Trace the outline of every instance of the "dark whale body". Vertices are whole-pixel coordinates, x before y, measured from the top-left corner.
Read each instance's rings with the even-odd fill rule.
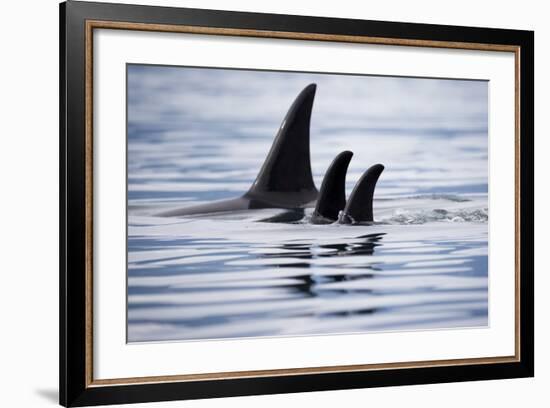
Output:
[[[296,98],[286,115],[280,127],[266,159],[256,179],[249,190],[241,197],[177,209],[160,214],[164,216],[179,216],[250,209],[273,208],[302,208],[314,205],[319,193],[313,181],[310,160],[310,124],[311,114],[316,88],[316,84],[309,84]]]
[[[345,197],[345,177],[352,153],[347,151],[339,154],[334,160],[324,178],[320,193],[315,186],[312,175],[310,159],[310,127],[311,115],[316,89],[316,84],[310,84],[301,91],[289,109],[279,129],[265,161],[250,189],[240,197],[185,207],[163,212],[158,216],[182,216],[268,208],[277,208],[293,210],[302,210],[308,207],[316,207],[311,220],[315,223],[328,223],[338,220],[343,223],[372,222],[372,197],[377,179],[383,169],[383,165],[372,166],[363,176],[353,191],[347,204]]]

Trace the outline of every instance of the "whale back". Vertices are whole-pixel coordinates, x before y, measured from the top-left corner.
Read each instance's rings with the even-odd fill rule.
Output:
[[[338,219],[339,212],[345,208],[346,204],[345,188],[347,169],[353,154],[351,151],[343,151],[335,157],[324,176],[319,195],[312,217],[312,222],[317,223],[322,223],[333,222]]]
[[[245,196],[252,200],[263,202],[267,201],[275,205],[283,207],[301,207],[317,199],[318,191],[313,181],[310,158],[310,125],[311,115],[316,89],[316,84],[310,84],[301,91],[294,101],[287,113],[280,127],[269,152],[253,184]]]
[[[383,164],[376,164],[367,169],[356,184],[349,197],[344,210],[339,216],[339,221],[342,223],[356,223],[373,222],[373,197],[376,184],[384,168]]]

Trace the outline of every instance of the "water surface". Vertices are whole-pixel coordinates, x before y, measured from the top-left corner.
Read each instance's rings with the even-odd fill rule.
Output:
[[[128,69],[128,338],[130,342],[350,333],[391,330],[413,330],[487,326],[488,320],[487,241],[488,237],[487,126],[487,82],[469,81],[306,74],[130,65]],[[155,217],[160,211],[242,195],[254,181],[283,117],[298,92],[312,81],[319,85],[312,115],[311,138],[312,171],[318,188],[329,163],[342,149],[355,152],[347,175],[347,194],[365,169],[378,161],[386,166],[376,189],[374,206],[375,226],[313,225],[308,222],[311,210],[287,213],[274,209],[177,218]]]

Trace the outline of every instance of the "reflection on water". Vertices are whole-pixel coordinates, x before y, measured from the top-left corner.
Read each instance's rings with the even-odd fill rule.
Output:
[[[129,341],[219,338],[235,337],[339,333],[385,330],[487,325],[487,267],[486,244],[482,239],[486,224],[480,223],[472,229],[457,224],[465,239],[460,241],[444,239],[449,233],[446,224],[434,226],[427,232],[425,225],[335,226],[314,226],[306,224],[286,224],[279,230],[270,231],[270,223],[251,222],[248,238],[238,237],[221,239],[208,237],[208,229],[199,231],[204,226],[208,228],[211,224],[202,219],[164,224],[160,229],[166,234],[155,238],[159,226],[143,225],[134,226],[131,230],[151,231],[148,238],[136,236],[130,240],[128,291]],[[195,238],[169,238],[170,231],[191,231]],[[238,231],[240,221],[227,221],[227,237]],[[423,240],[414,240],[415,233],[423,236]],[[294,226],[296,237],[288,239]]]
[[[486,326],[488,322],[487,223],[487,86],[480,82],[356,77],[352,80],[311,74],[287,76],[276,73],[255,73],[251,76],[237,72],[135,67],[129,69],[128,144],[128,340],[132,342],[347,333],[392,330],[412,330]],[[312,120],[312,168],[317,186],[334,155],[345,148],[355,152],[347,177],[347,195],[364,169],[377,161],[387,165],[374,196],[375,225],[314,225],[308,222],[312,209],[293,211],[268,209],[178,218],[164,218],[153,215],[168,209],[237,196],[248,190],[264,158],[281,119],[296,93],[309,81],[319,84]]]

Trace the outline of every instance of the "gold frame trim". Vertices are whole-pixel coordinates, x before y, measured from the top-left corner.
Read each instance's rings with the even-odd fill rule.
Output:
[[[521,47],[512,45],[401,39],[378,37],[322,34],[293,32],[173,25],[94,20],[87,20],[85,27],[85,102],[86,106],[85,119],[85,195],[86,199],[85,214],[86,219],[85,234],[86,335],[85,356],[85,388],[104,386],[232,379],[260,377],[382,370],[479,364],[513,363],[521,361],[520,350],[520,158],[520,57]],[[138,31],[181,33],[209,35],[303,40],[386,45],[506,52],[513,52],[515,59],[515,334],[515,354],[511,356],[491,357],[369,364],[292,368],[284,369],[220,372],[195,374],[105,379],[93,379],[93,372],[93,33],[93,29],[114,29]]]

